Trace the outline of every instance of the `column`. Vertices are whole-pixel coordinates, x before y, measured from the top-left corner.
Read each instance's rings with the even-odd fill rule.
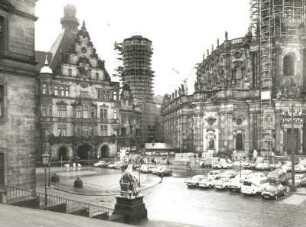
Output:
[[[302,154],[303,150],[303,127],[300,127],[299,130],[300,134],[300,138],[299,142],[300,144],[299,143],[300,149],[299,150],[299,154]]]

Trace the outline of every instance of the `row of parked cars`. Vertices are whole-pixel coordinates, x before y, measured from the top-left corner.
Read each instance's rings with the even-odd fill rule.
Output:
[[[264,198],[269,199],[273,198],[276,199],[281,196],[286,194],[287,190],[286,184],[291,184],[291,180],[287,178],[287,172],[281,169],[276,169],[267,175],[262,172],[255,172],[251,170],[242,170],[238,172],[231,170],[219,171],[221,170],[213,170],[208,173],[207,176],[203,175],[196,175],[189,179],[186,179],[185,182],[188,188],[214,188],[218,190],[226,190],[236,191],[240,192],[245,195],[260,195]],[[297,174],[295,178],[295,182],[296,186],[306,186],[306,176],[302,174]]]
[[[172,174],[172,169],[167,165],[161,165],[143,164],[144,165],[137,164],[133,164],[133,169],[137,171],[139,171],[143,173],[150,173],[155,174],[161,176],[168,176]],[[117,162],[107,162],[103,160],[93,164],[95,165],[93,166],[98,167],[105,168],[116,169],[120,170],[123,169],[129,165],[128,163],[119,161]]]

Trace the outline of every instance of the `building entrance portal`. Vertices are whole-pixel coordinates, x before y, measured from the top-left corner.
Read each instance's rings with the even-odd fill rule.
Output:
[[[290,154],[292,150],[292,148],[297,155],[299,152],[300,136],[299,129],[293,128],[295,129],[287,128],[289,129],[285,130],[285,135],[283,139],[284,148],[287,153]],[[292,133],[292,129],[293,131],[293,136]]]
[[[88,159],[91,157],[89,157],[92,152],[92,148],[91,146],[87,144],[84,144],[80,146],[79,147],[77,151],[77,154],[80,159]]]
[[[101,158],[108,158],[110,156],[109,147],[108,145],[103,145],[101,148]]]
[[[58,152],[58,159],[61,160],[65,161],[69,159],[69,152],[67,148],[68,147],[63,146],[61,147],[60,148]]]

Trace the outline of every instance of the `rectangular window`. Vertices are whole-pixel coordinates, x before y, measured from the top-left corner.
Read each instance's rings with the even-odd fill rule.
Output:
[[[4,116],[4,86],[2,85],[0,85],[0,117]]]
[[[107,109],[101,108],[100,111],[100,119],[104,121],[108,120],[107,119]]]
[[[95,108],[91,108],[91,118],[95,118]]]
[[[61,124],[59,125],[58,126],[58,135],[61,136],[67,136],[67,126],[65,124]]]
[[[69,97],[69,87],[65,87],[65,96],[68,97]]]
[[[117,92],[115,91],[113,91],[113,100],[116,101],[117,99]]]
[[[113,111],[113,115],[114,119],[117,119],[117,109],[114,109]]]
[[[60,105],[56,108],[58,108],[58,117],[67,117],[67,106],[65,105]]]
[[[90,131],[90,135],[93,136],[95,135],[95,127],[93,126],[91,126]]]
[[[47,86],[48,85],[44,84],[42,86],[42,94],[45,94],[43,95],[47,94]]]
[[[48,94],[51,95],[53,94],[52,89],[52,85],[50,83],[48,86]]]
[[[83,107],[83,118],[88,118],[88,108],[87,107]]]
[[[77,107],[76,110],[76,118],[81,118],[81,107]]]
[[[102,90],[98,89],[97,90],[98,99],[101,99],[101,91]]]
[[[82,135],[82,131],[81,128],[77,128],[77,135],[80,136]]]
[[[50,105],[48,109],[49,109],[48,113],[49,111],[49,116],[52,117],[52,105]]]
[[[60,94],[61,96],[65,96],[65,91],[63,86],[61,86],[60,89]]]
[[[42,106],[42,110],[41,108],[42,113],[41,111],[42,117],[46,117],[48,115],[47,108],[46,106]]]
[[[107,136],[108,135],[107,130],[108,132],[108,126],[106,125],[101,125],[100,127],[101,135],[103,136]]]
[[[55,85],[54,88],[54,95],[57,96],[59,95],[59,89],[57,85]]]
[[[88,130],[87,126],[84,126],[83,129],[83,134],[84,136],[88,136]]]

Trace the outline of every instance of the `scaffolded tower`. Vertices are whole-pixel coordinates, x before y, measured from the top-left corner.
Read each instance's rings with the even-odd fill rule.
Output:
[[[123,65],[118,67],[117,70],[118,73],[121,78],[122,82],[128,84],[130,87],[131,92],[133,96],[134,102],[140,109],[142,113],[141,116],[141,140],[143,143],[148,142],[154,142],[156,138],[156,116],[160,113],[157,113],[156,108],[156,104],[153,103],[153,83],[154,73],[151,69],[151,58],[153,53],[152,48],[152,43],[150,40],[139,35],[138,35],[125,39],[124,39],[123,43],[115,43],[115,48],[120,56],[118,59],[122,61]]]
[[[279,48],[282,43],[298,43],[301,35],[305,36],[305,18],[306,0],[250,0],[250,28],[254,41],[257,41],[258,45],[259,59],[259,72],[261,95],[261,144],[261,151],[271,151],[273,139],[273,130],[275,122],[272,104],[272,100],[275,78],[275,62],[277,62],[277,48]]]
[[[152,93],[153,86],[152,82],[154,77],[153,72],[151,69],[151,57],[153,52],[152,49],[152,42],[148,39],[138,35],[137,36],[133,36],[124,40],[122,44],[117,44],[116,48],[122,56],[123,66],[121,76],[123,82],[129,84],[132,94],[134,99],[141,103],[146,102],[152,102],[153,98],[153,91]]]

